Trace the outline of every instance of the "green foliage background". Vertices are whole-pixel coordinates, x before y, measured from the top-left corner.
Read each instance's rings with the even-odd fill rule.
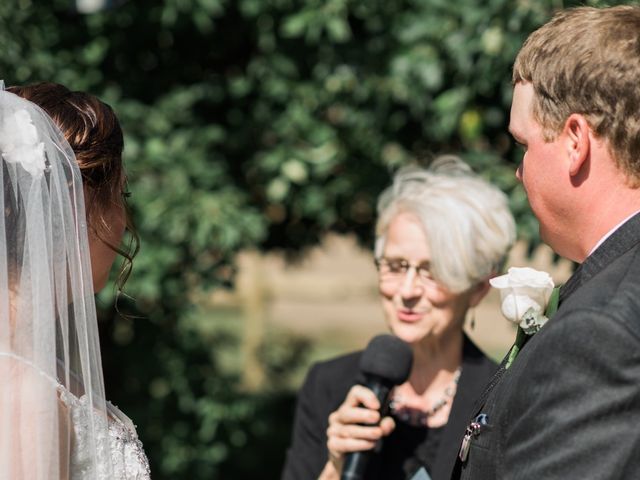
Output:
[[[510,66],[526,35],[549,18],[554,10],[579,3],[601,5],[600,1],[510,0],[134,0],[86,17],[75,13],[69,0],[4,0],[0,4],[0,71],[8,85],[50,80],[94,93],[115,107],[126,131],[126,152],[133,211],[143,245],[126,291],[136,299],[119,298],[118,310],[141,319],[123,318],[113,312],[113,294],[101,295],[105,368],[109,394],[136,422],[152,463],[154,478],[225,479],[278,478],[290,429],[293,395],[280,388],[303,355],[305,345],[294,342],[270,345],[276,352],[264,356],[272,374],[270,390],[245,392],[234,369],[225,368],[222,358],[237,347],[237,336],[197,327],[208,314],[194,307],[199,296],[233,281],[233,255],[243,247],[282,248],[295,252],[315,243],[326,230],[357,232],[363,242],[370,242],[376,197],[396,167],[443,152],[462,152],[473,167],[508,192],[521,237],[537,243],[537,225],[513,176],[519,156],[506,132],[511,91]]]

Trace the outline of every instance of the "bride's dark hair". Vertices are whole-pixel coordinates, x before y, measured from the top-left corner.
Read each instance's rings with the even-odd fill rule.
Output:
[[[45,82],[24,86],[15,86],[7,88],[7,90],[37,105],[47,113],[62,132],[75,154],[82,176],[88,225],[98,238],[124,258],[117,283],[120,288],[124,285],[131,271],[132,261],[139,248],[139,240],[126,203],[127,192],[123,192],[124,169],[122,159],[124,145],[123,134],[120,124],[112,108],[97,98],[87,93],[72,91],[62,85],[49,82]],[[127,229],[130,233],[128,244],[123,247],[111,244],[106,238],[112,227],[106,219],[106,214],[112,206],[121,206],[125,208]]]

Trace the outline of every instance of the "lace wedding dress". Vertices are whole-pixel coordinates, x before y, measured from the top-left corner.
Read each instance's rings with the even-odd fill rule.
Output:
[[[150,468],[142,443],[139,439],[133,422],[115,406],[107,402],[106,414],[96,410],[90,406],[86,395],[76,396],[54,378],[41,370],[30,361],[15,355],[0,352],[0,362],[13,361],[12,372],[19,368],[26,369],[55,391],[59,404],[67,413],[65,417],[69,423],[71,443],[68,476],[70,480],[150,480]]]
[[[62,386],[58,386],[60,400],[69,410],[75,438],[74,447],[71,452],[70,470],[70,479],[75,480],[83,480],[87,479],[98,480],[150,480],[150,470],[148,461],[141,442],[138,438],[135,427],[131,420],[116,407],[108,403],[108,419],[97,413],[93,415],[93,419],[87,418],[86,397],[77,398]],[[108,442],[109,452],[98,452],[98,456],[109,455],[113,473],[108,472],[108,462],[97,461],[97,471],[94,476],[90,473],[92,468],[91,455],[91,443],[87,438],[91,421],[100,422],[107,422]]]

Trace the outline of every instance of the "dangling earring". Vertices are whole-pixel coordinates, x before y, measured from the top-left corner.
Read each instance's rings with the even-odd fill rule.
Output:
[[[470,329],[473,330],[475,329],[475,308],[474,306],[471,310],[470,323]]]

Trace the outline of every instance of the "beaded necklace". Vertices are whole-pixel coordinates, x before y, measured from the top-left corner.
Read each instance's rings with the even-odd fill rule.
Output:
[[[393,417],[412,426],[419,427],[423,427],[428,426],[428,419],[432,417],[446,405],[451,402],[456,393],[459,380],[462,370],[461,366],[455,370],[451,383],[445,388],[441,397],[430,406],[432,407],[425,411],[408,405],[405,398],[398,394],[394,393],[389,406],[390,412]]]

